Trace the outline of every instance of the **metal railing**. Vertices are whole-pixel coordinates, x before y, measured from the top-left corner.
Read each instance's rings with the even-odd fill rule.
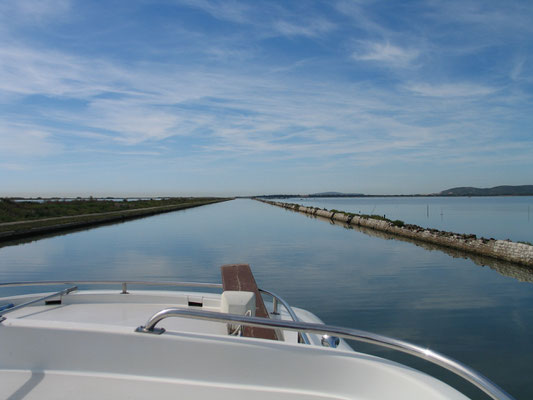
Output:
[[[191,287],[214,288],[223,288],[222,284],[212,283],[190,282],[162,281],[136,281],[132,280],[128,281],[120,280],[64,280],[62,281],[24,281],[18,282],[0,283],[0,288],[5,287],[36,286],[46,286],[67,284],[88,285],[122,285],[122,291],[127,290],[127,285],[165,286],[172,287]]]
[[[77,286],[75,286],[50,294],[46,295],[30,301],[14,306],[5,309],[0,312],[0,322],[3,322],[5,319],[4,315],[8,313],[12,312],[41,301],[45,301],[54,297],[66,295],[78,289]]]
[[[223,289],[223,285],[216,283],[189,282],[169,281],[137,281],[131,280],[127,281],[119,280],[72,280],[68,281],[65,280],[61,281],[24,281],[18,282],[0,283],[0,288],[5,287],[40,286],[67,285],[121,285],[121,294],[128,294],[128,285],[160,286],[173,287],[186,287]],[[263,289],[259,289],[260,292],[272,297],[273,301],[273,315],[279,315],[279,303],[285,308],[293,321],[300,321],[289,304],[283,298],[272,292]],[[310,344],[309,338],[304,334],[299,334],[299,338],[302,343]],[[30,303],[35,303],[49,298],[49,297],[34,300]],[[60,292],[49,296],[52,297],[57,296]],[[16,308],[20,308],[18,305]]]
[[[233,314],[173,308],[169,308],[160,311],[152,316],[145,325],[137,328],[135,332],[162,334],[165,328],[156,328],[157,324],[165,318],[174,317],[179,317],[226,323],[236,323],[256,327],[279,328],[286,330],[311,334],[325,334],[375,345],[406,353],[440,366],[450,371],[471,383],[485,393],[494,400],[515,400],[508,394],[487,378],[478,372],[460,362],[429,349],[396,339],[360,330],[319,324],[293,321],[273,320],[264,318],[248,317]]]
[[[273,298],[273,310],[272,314],[277,315],[279,314],[279,307],[278,303],[281,303],[289,314],[291,318],[294,322],[299,322],[299,320],[295,313],[289,304],[282,298],[276,294],[267,290],[259,289],[260,293],[265,293]],[[309,345],[310,341],[306,333],[298,332],[299,342]]]
[[[301,335],[302,343],[310,344],[307,334],[334,335],[346,339],[373,344],[406,353],[440,366],[452,372],[466,380],[484,392],[494,400],[514,400],[512,397],[483,375],[458,361],[454,360],[439,353],[404,341],[372,333],[354,329],[317,324],[300,322],[289,304],[279,296],[267,290],[259,289],[259,291],[273,298],[273,314],[279,314],[279,304],[284,306],[293,321],[277,320],[213,312],[172,308],[163,310],[155,314],[148,321],[145,326],[138,327],[137,332],[154,333],[163,333],[164,329],[157,329],[156,325],[162,320],[169,317],[180,317],[214,321],[226,323],[236,322],[248,326],[277,328],[296,332]],[[68,280],[64,281],[40,281],[0,283],[0,287],[45,286],[74,284],[79,285],[121,285],[121,294],[128,294],[127,289],[128,285],[213,288],[222,289],[222,284],[193,282],[158,281],[91,280]],[[8,313],[29,305],[58,296],[65,295],[77,289],[76,287],[71,287],[4,310],[2,314]]]

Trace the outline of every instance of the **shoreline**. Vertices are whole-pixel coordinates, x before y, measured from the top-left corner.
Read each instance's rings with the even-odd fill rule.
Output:
[[[401,194],[373,195],[369,194],[339,195],[276,195],[254,196],[243,196],[243,198],[262,199],[294,199],[296,198],[305,199],[329,198],[327,199],[345,198],[420,198],[475,198],[504,197],[533,197],[533,194],[469,194],[471,195],[463,194],[409,194],[405,195]]]
[[[370,216],[347,213],[340,211],[331,211],[314,207],[308,207],[292,203],[286,203],[256,198],[257,201],[287,209],[293,211],[316,216],[345,223],[349,225],[363,227],[389,233],[396,236],[404,237],[466,252],[522,265],[533,268],[533,245],[514,242],[507,240],[502,240],[479,238],[475,235],[461,234],[430,229],[414,225],[405,224],[401,221],[393,221],[383,218],[374,218]]]
[[[112,223],[124,222],[124,221],[146,217],[154,215],[207,205],[230,200],[228,197],[221,199],[211,199],[207,200],[155,207],[142,208],[99,213],[85,214],[73,216],[66,216],[40,219],[25,221],[20,221],[1,223],[0,228],[8,228],[9,230],[0,231],[0,242],[4,242],[57,232],[73,230]]]

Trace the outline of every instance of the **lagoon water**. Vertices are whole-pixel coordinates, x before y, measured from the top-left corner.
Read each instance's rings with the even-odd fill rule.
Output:
[[[533,384],[530,378],[533,364],[533,272],[513,265],[481,259],[472,260],[464,255],[387,237],[373,232],[346,228],[329,222],[251,200],[235,200],[67,234],[0,248],[0,281],[88,279],[174,280],[220,282],[219,266],[228,263],[250,263],[260,286],[278,293],[293,305],[309,309],[329,324],[347,326],[392,336],[419,344],[444,353],[477,369],[519,399],[533,399]],[[430,372],[465,390],[474,400],[487,398],[436,367],[389,351],[372,349],[375,354],[390,357]],[[402,215],[395,216],[376,207],[374,212],[418,224]],[[324,201],[322,207],[348,210],[346,204],[334,206]],[[512,224],[507,229],[510,238],[514,233]],[[356,349],[369,350],[367,346],[353,345]]]
[[[533,196],[519,196],[513,197],[500,196],[496,197],[367,197],[345,198],[291,198],[277,200],[298,204],[361,214],[374,214],[387,217],[392,220],[401,220],[407,223],[440,230],[469,234],[504,240],[524,241],[533,243]]]

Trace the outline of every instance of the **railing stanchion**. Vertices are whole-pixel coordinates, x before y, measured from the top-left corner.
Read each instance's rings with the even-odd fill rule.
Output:
[[[273,310],[272,314],[277,315],[279,315],[278,306],[278,300],[275,296],[273,299]]]

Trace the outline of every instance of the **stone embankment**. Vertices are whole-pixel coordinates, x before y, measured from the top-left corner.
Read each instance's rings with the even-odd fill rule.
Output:
[[[352,229],[370,236],[386,240],[396,240],[406,242],[425,249],[429,251],[440,251],[454,258],[470,259],[473,263],[482,267],[488,267],[503,275],[513,278],[520,281],[533,283],[533,268],[527,266],[490,257],[445,246],[435,244],[428,242],[397,235],[362,226],[351,225],[347,223],[306,214],[306,218],[315,218],[346,229]]]
[[[112,212],[97,213],[63,217],[47,218],[35,220],[3,223],[0,224],[0,242],[3,242],[65,231],[71,231],[106,224],[123,222],[129,220],[200,206],[230,200],[228,199],[211,199],[207,200],[156,207],[134,209]]]
[[[533,245],[518,243],[507,240],[501,240],[478,238],[474,235],[468,235],[429,229],[414,225],[407,225],[400,221],[393,221],[350,213],[338,212],[312,207],[307,207],[296,204],[257,199],[262,202],[302,213],[322,217],[341,222],[354,226],[364,227],[415,240],[434,244],[467,252],[523,265],[533,268]]]

